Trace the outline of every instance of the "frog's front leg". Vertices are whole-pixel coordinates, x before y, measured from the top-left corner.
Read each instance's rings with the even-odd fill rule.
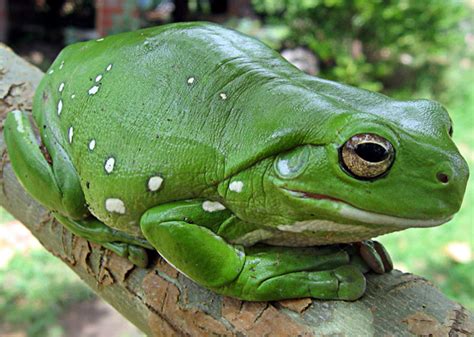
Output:
[[[322,299],[338,299],[355,300],[365,292],[365,279],[358,267],[350,264],[350,257],[347,251],[335,246],[331,248],[297,248],[262,246],[245,248],[227,243],[221,236],[217,235],[220,225],[233,215],[228,211],[215,209],[214,213],[203,210],[203,203],[199,201],[188,201],[161,205],[147,211],[141,218],[141,228],[146,238],[164,258],[184,274],[198,283],[219,293],[252,301],[275,300],[304,297],[312,297]]]

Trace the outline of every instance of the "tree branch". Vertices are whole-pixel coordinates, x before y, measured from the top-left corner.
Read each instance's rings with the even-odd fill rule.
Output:
[[[428,281],[422,277],[396,271],[383,275],[368,275],[368,291],[363,298],[355,302],[333,301],[314,301],[306,299],[264,303],[245,302],[217,295],[199,286],[176,271],[157,255],[153,258],[149,269],[137,268],[127,260],[117,256],[101,247],[73,235],[52,218],[50,214],[27,195],[17,181],[10,167],[3,140],[1,136],[2,163],[0,170],[0,204],[28,227],[46,249],[63,261],[73,270],[99,295],[113,306],[129,320],[149,336],[266,336],[403,336],[418,335],[429,336],[467,336],[474,333],[474,320],[472,314],[460,305],[448,299]],[[0,45],[0,116],[2,123],[7,112],[16,108],[31,111],[33,93],[43,74],[37,69],[14,54],[8,47]]]

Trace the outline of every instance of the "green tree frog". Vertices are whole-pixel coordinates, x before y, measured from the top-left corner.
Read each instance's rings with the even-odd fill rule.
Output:
[[[440,104],[427,100],[398,101],[379,94],[307,75],[287,62],[275,51],[255,39],[217,25],[206,23],[179,23],[136,31],[71,45],[61,52],[38,87],[34,100],[32,123],[22,111],[11,111],[6,120],[4,133],[13,169],[24,188],[73,233],[100,244],[140,266],[147,265],[147,250],[154,249],[179,271],[199,284],[222,294],[248,300],[275,300],[304,297],[353,300],[363,295],[365,288],[365,273],[371,269],[380,272],[391,270],[390,258],[381,245],[368,240],[379,235],[408,228],[437,226],[448,221],[460,208],[468,176],[468,167],[451,139],[452,125],[447,112]],[[39,130],[44,150],[38,146],[34,128]]]

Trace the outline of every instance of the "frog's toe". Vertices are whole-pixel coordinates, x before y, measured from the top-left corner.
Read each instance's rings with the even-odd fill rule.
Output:
[[[149,259],[148,258],[148,253],[146,249],[145,248],[133,245],[129,245],[128,250],[128,259],[135,265],[142,268],[146,268],[148,264]]]
[[[366,288],[366,280],[364,276],[359,269],[354,266],[350,265],[346,265],[337,268],[333,271],[335,276],[339,282],[339,285],[337,293],[339,299],[344,300],[356,300],[362,296],[365,292]]]
[[[357,243],[358,250],[360,255],[364,261],[369,267],[373,272],[380,274],[391,271],[393,268],[393,264],[391,259],[388,253],[380,242],[368,240]]]
[[[126,258],[135,265],[142,268],[146,268],[148,264],[148,253],[145,248],[130,244],[119,242],[106,242],[104,243],[100,243],[102,246],[110,250],[120,256]]]
[[[376,241],[372,241],[375,249],[382,260],[384,266],[385,272],[389,272],[393,270],[393,263],[391,258],[388,252],[385,248],[380,242]]]
[[[385,271],[384,265],[382,259],[377,252],[373,245],[371,241],[363,241],[358,244],[359,248],[359,253],[362,258],[372,271],[379,274],[383,274]]]

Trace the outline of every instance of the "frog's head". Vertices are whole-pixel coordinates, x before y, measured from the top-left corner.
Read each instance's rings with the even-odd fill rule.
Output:
[[[442,106],[432,101],[420,100],[403,102],[383,99],[383,104],[369,106],[365,112],[361,110],[338,114],[326,127],[326,140],[321,144],[307,142],[277,155],[267,165],[262,189],[265,200],[260,202],[275,215],[268,223],[282,224],[287,222],[286,229],[295,224],[315,223],[319,221],[338,224],[359,225],[363,227],[377,227],[379,234],[411,227],[426,227],[439,225],[448,221],[460,209],[469,173],[467,165],[452,140],[452,125],[448,114]]]
[[[303,145],[281,154],[275,158],[272,172],[269,177],[282,199],[293,205],[299,205],[297,213],[304,217],[311,218],[311,214],[324,214],[324,218],[338,222],[349,222],[398,227],[422,227],[439,225],[449,220],[460,209],[468,177],[468,167],[451,139],[453,128],[448,114],[442,106],[432,101],[424,100],[401,102],[389,100],[379,107],[377,112],[342,114],[334,122],[334,134],[332,140],[323,146]]]

